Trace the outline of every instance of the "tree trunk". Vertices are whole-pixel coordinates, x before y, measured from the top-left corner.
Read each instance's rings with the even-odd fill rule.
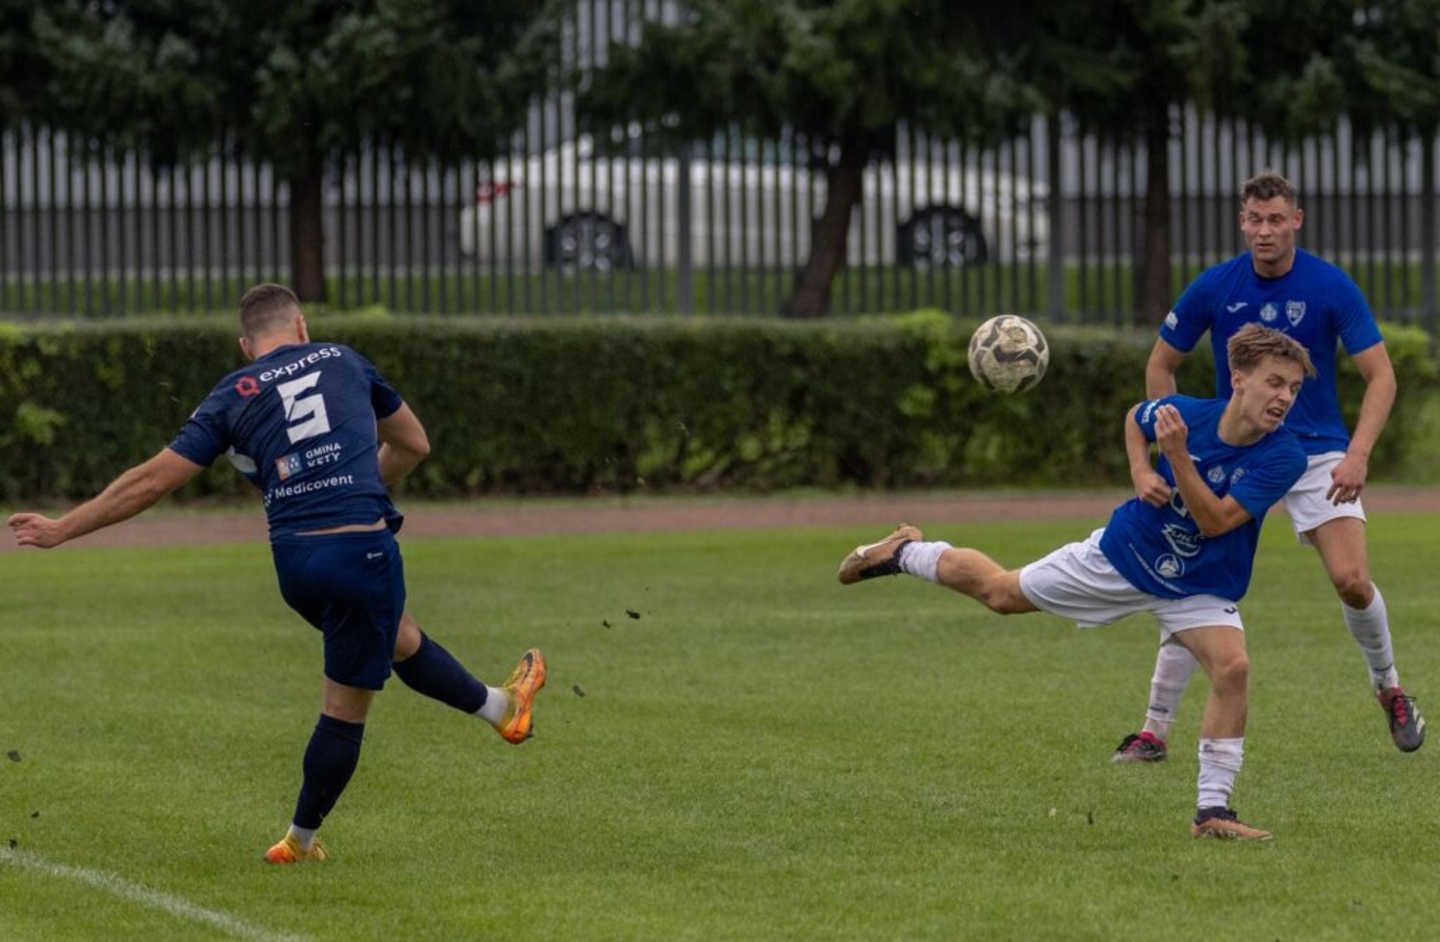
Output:
[[[1420,222],[1421,278],[1422,292],[1422,323],[1433,335],[1437,322],[1436,272],[1436,257],[1437,245],[1435,216],[1436,184],[1434,168],[1436,128],[1426,128],[1421,133],[1421,181],[1422,187],[1421,210],[1418,214]]]
[[[309,169],[300,171],[288,179],[290,195],[289,230],[292,272],[292,288],[302,302],[324,302],[326,298],[324,267],[323,198],[323,170],[318,162]]]
[[[853,207],[859,202],[862,186],[862,174],[868,155],[867,149],[859,141],[849,141],[842,144],[838,163],[827,168],[825,205],[821,217],[814,227],[809,255],[797,278],[795,289],[782,307],[782,314],[791,317],[821,317],[829,312],[833,278],[846,259],[849,224]]]
[[[1140,290],[1138,310],[1142,323],[1158,325],[1168,312],[1174,299],[1171,281],[1170,228],[1172,209],[1169,182],[1169,105],[1162,104],[1150,110],[1146,122],[1147,182],[1145,199]]]

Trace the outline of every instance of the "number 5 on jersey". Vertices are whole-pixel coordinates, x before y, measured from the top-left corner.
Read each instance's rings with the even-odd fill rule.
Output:
[[[303,394],[318,384],[322,371],[317,370],[294,380],[279,384],[275,387],[282,399],[287,425],[287,434],[292,444],[331,430],[322,394],[317,391],[308,396]]]

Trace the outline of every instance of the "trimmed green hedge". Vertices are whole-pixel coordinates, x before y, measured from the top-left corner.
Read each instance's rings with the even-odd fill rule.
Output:
[[[403,394],[429,429],[434,452],[405,485],[407,492],[435,496],[500,493],[860,486],[1091,485],[1127,481],[1120,425],[1125,410],[1143,395],[1143,364],[1154,339],[1152,332],[1046,325],[1053,353],[1049,373],[1037,391],[1010,397],[987,394],[969,377],[964,347],[974,323],[956,322],[934,311],[896,317],[822,322],[659,318],[481,319],[311,316],[316,337],[351,344],[371,358]],[[185,319],[0,327],[0,500],[89,497],[119,472],[163,447],[219,377],[242,364],[231,322]],[[1426,333],[1387,327],[1387,342],[1401,379],[1401,396],[1371,466],[1375,476],[1428,482],[1440,430],[1440,382]],[[249,487],[223,461],[186,490],[189,494],[240,493]],[[1211,389],[1210,354],[1201,349],[1183,366],[1181,389],[1204,395]],[[1358,407],[1361,383],[1351,369],[1342,373],[1343,401]]]

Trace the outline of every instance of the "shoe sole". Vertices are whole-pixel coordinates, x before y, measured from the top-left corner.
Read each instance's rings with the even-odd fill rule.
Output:
[[[532,713],[534,696],[545,686],[547,671],[545,659],[539,649],[531,649],[526,651],[506,684],[507,694],[512,692],[520,698],[522,703],[509,728],[499,731],[503,739],[517,745],[534,735]]]
[[[1152,763],[1162,762],[1166,760],[1167,754],[1144,756],[1117,753],[1112,756],[1111,762],[1119,764]]]
[[[1192,822],[1191,829],[1192,837],[1198,838],[1207,836],[1222,840],[1258,842],[1271,841],[1274,834],[1239,823],[1239,828],[1216,826],[1208,820],[1205,824],[1198,825]],[[1225,822],[1233,825],[1239,822]]]
[[[921,531],[911,525],[902,525],[895,533],[875,543],[857,546],[842,562],[837,572],[839,583],[847,585],[856,583],[868,577],[864,574],[868,568],[882,564],[892,555],[893,551],[882,559],[873,561],[867,559],[867,554],[871,551],[889,544],[923,539]]]

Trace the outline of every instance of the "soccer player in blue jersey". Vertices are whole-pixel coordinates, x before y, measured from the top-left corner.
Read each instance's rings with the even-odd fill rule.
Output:
[[[303,779],[290,829],[264,856],[272,864],[319,860],[329,856],[315,834],[356,769],[369,705],[392,671],[414,690],[488,721],[507,741],[518,744],[531,736],[533,699],[545,682],[546,664],[539,649],[528,650],[503,686],[490,688],[477,680],[445,649],[425,635],[407,610],[402,558],[394,536],[403,522],[386,489],[409,473],[430,451],[425,430],[408,405],[363,356],[342,344],[312,342],[296,296],[282,285],[260,284],[246,292],[239,305],[242,351],[251,363],[220,380],[167,448],[116,478],[98,496],[56,519],[33,513],[17,513],[7,521],[20,545],[49,548],[135,515],[185,483],[223,454],[262,492],[279,587],[286,603],[323,634],[324,670],[322,710],[303,757]]]
[[[1228,346],[1232,395],[1227,399],[1201,399],[1172,395],[1137,404],[1125,415],[1124,443],[1134,476],[1145,484],[1144,492],[1116,509],[1105,527],[1022,568],[1008,570],[978,550],[925,541],[919,529],[906,524],[879,542],[858,547],[842,561],[838,576],[842,584],[903,572],[952,588],[1005,615],[1043,610],[1091,628],[1146,610],[1158,620],[1162,641],[1185,647],[1206,670],[1212,685],[1201,728],[1197,807],[1190,829],[1193,835],[1264,841],[1270,833],[1240,822],[1228,803],[1242,762],[1247,703],[1248,661],[1238,602],[1248,588],[1260,530],[1268,508],[1291,488],[1305,470],[1306,458],[1298,439],[1282,426],[1305,380],[1315,372],[1306,349],[1278,331],[1251,325],[1233,335]],[[1157,444],[1162,457],[1152,466],[1149,445]]]
[[[1281,175],[1266,170],[1243,184],[1240,225],[1250,251],[1204,272],[1187,288],[1163,323],[1146,369],[1147,396],[1156,398],[1176,392],[1175,369],[1208,330],[1217,365],[1217,395],[1228,395],[1226,341],[1241,327],[1255,322],[1281,330],[1307,348],[1319,374],[1317,380],[1306,384],[1286,423],[1306,450],[1307,471],[1285,497],[1285,506],[1300,543],[1314,545],[1340,600],[1343,619],[1364,655],[1372,685],[1396,746],[1407,753],[1422,747],[1426,723],[1399,681],[1384,598],[1370,578],[1361,493],[1367,480],[1369,456],[1387,418],[1396,394],[1396,379],[1378,327],[1358,287],[1343,271],[1296,246],[1304,217],[1293,186]],[[1144,727],[1123,740],[1114,755],[1115,761],[1162,761],[1170,726],[1196,661],[1181,645],[1163,643],[1157,655]],[[1337,345],[1341,343],[1367,384],[1353,435],[1348,433],[1339,409],[1336,378]]]

